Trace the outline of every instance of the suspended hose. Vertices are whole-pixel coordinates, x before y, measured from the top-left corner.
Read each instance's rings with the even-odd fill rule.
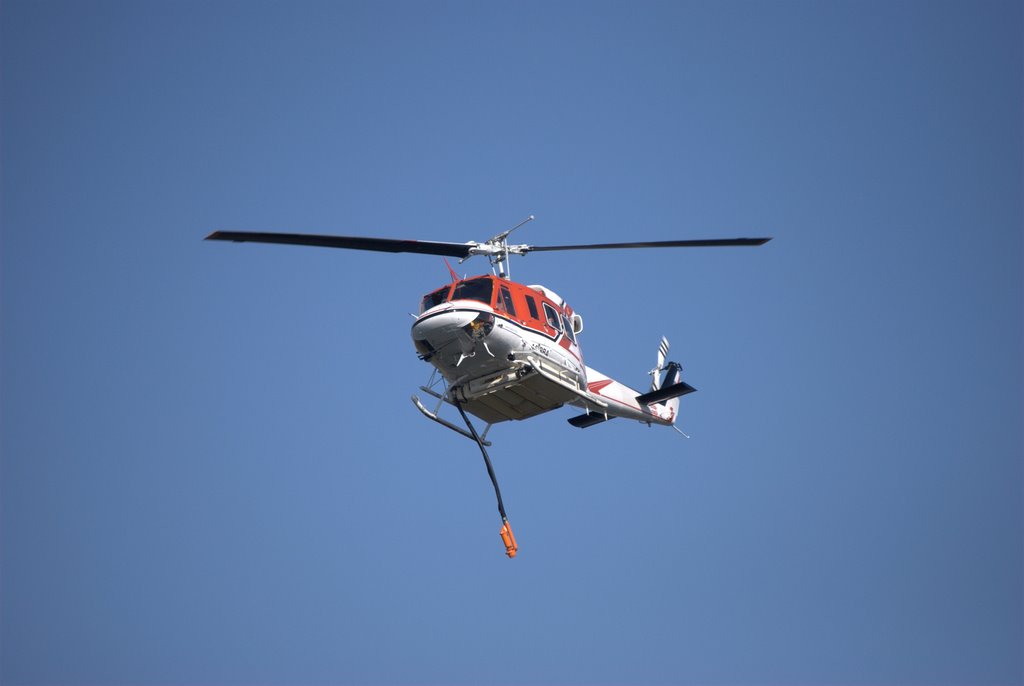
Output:
[[[493,467],[484,444],[462,407],[461,401],[455,400],[455,405],[466,424],[472,436],[476,442],[483,456],[489,477],[493,485],[497,501],[497,506],[503,525],[500,534],[506,549],[507,556],[511,558],[515,557],[518,547],[505,513],[501,493]]]

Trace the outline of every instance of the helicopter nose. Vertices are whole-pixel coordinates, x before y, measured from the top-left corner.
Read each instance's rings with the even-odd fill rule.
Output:
[[[435,314],[417,321],[413,326],[412,333],[414,339],[432,339],[439,336],[450,337],[457,331],[470,324],[477,317],[478,313],[463,311],[449,311]]]
[[[414,342],[427,341],[435,350],[457,338],[480,339],[489,334],[494,324],[494,317],[490,312],[461,310],[436,313],[417,321],[412,328],[412,335]]]

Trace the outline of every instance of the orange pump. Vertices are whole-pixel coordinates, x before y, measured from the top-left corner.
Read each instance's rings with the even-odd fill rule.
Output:
[[[510,558],[515,558],[518,548],[513,532],[507,520],[504,520],[502,528],[500,532],[501,537],[506,547],[506,555]]]

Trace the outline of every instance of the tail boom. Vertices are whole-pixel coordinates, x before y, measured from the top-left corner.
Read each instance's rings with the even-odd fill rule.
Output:
[[[570,418],[569,423],[580,428],[586,428],[615,417],[631,419],[645,423],[673,426],[678,414],[679,398],[697,390],[681,380],[681,365],[676,362],[666,362],[669,346],[668,340],[663,337],[658,348],[657,366],[650,373],[653,377],[650,391],[642,393],[586,366],[587,392],[571,403],[586,410],[585,414]]]
[[[586,398],[581,398],[571,403],[586,410],[586,414],[570,419],[570,423],[583,428],[616,417],[630,419],[649,424],[672,425],[676,419],[677,408],[659,401],[643,400],[648,394],[644,394],[587,366],[586,375],[588,384]],[[653,393],[669,391],[669,386]]]

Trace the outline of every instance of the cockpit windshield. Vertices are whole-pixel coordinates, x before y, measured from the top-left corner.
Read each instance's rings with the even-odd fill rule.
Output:
[[[486,277],[459,282],[455,287],[452,294],[451,300],[468,299],[490,304],[492,297],[492,291],[493,283],[491,279]]]
[[[420,312],[422,313],[444,302],[447,298],[448,293],[450,289],[450,284],[423,297],[420,307]]]

